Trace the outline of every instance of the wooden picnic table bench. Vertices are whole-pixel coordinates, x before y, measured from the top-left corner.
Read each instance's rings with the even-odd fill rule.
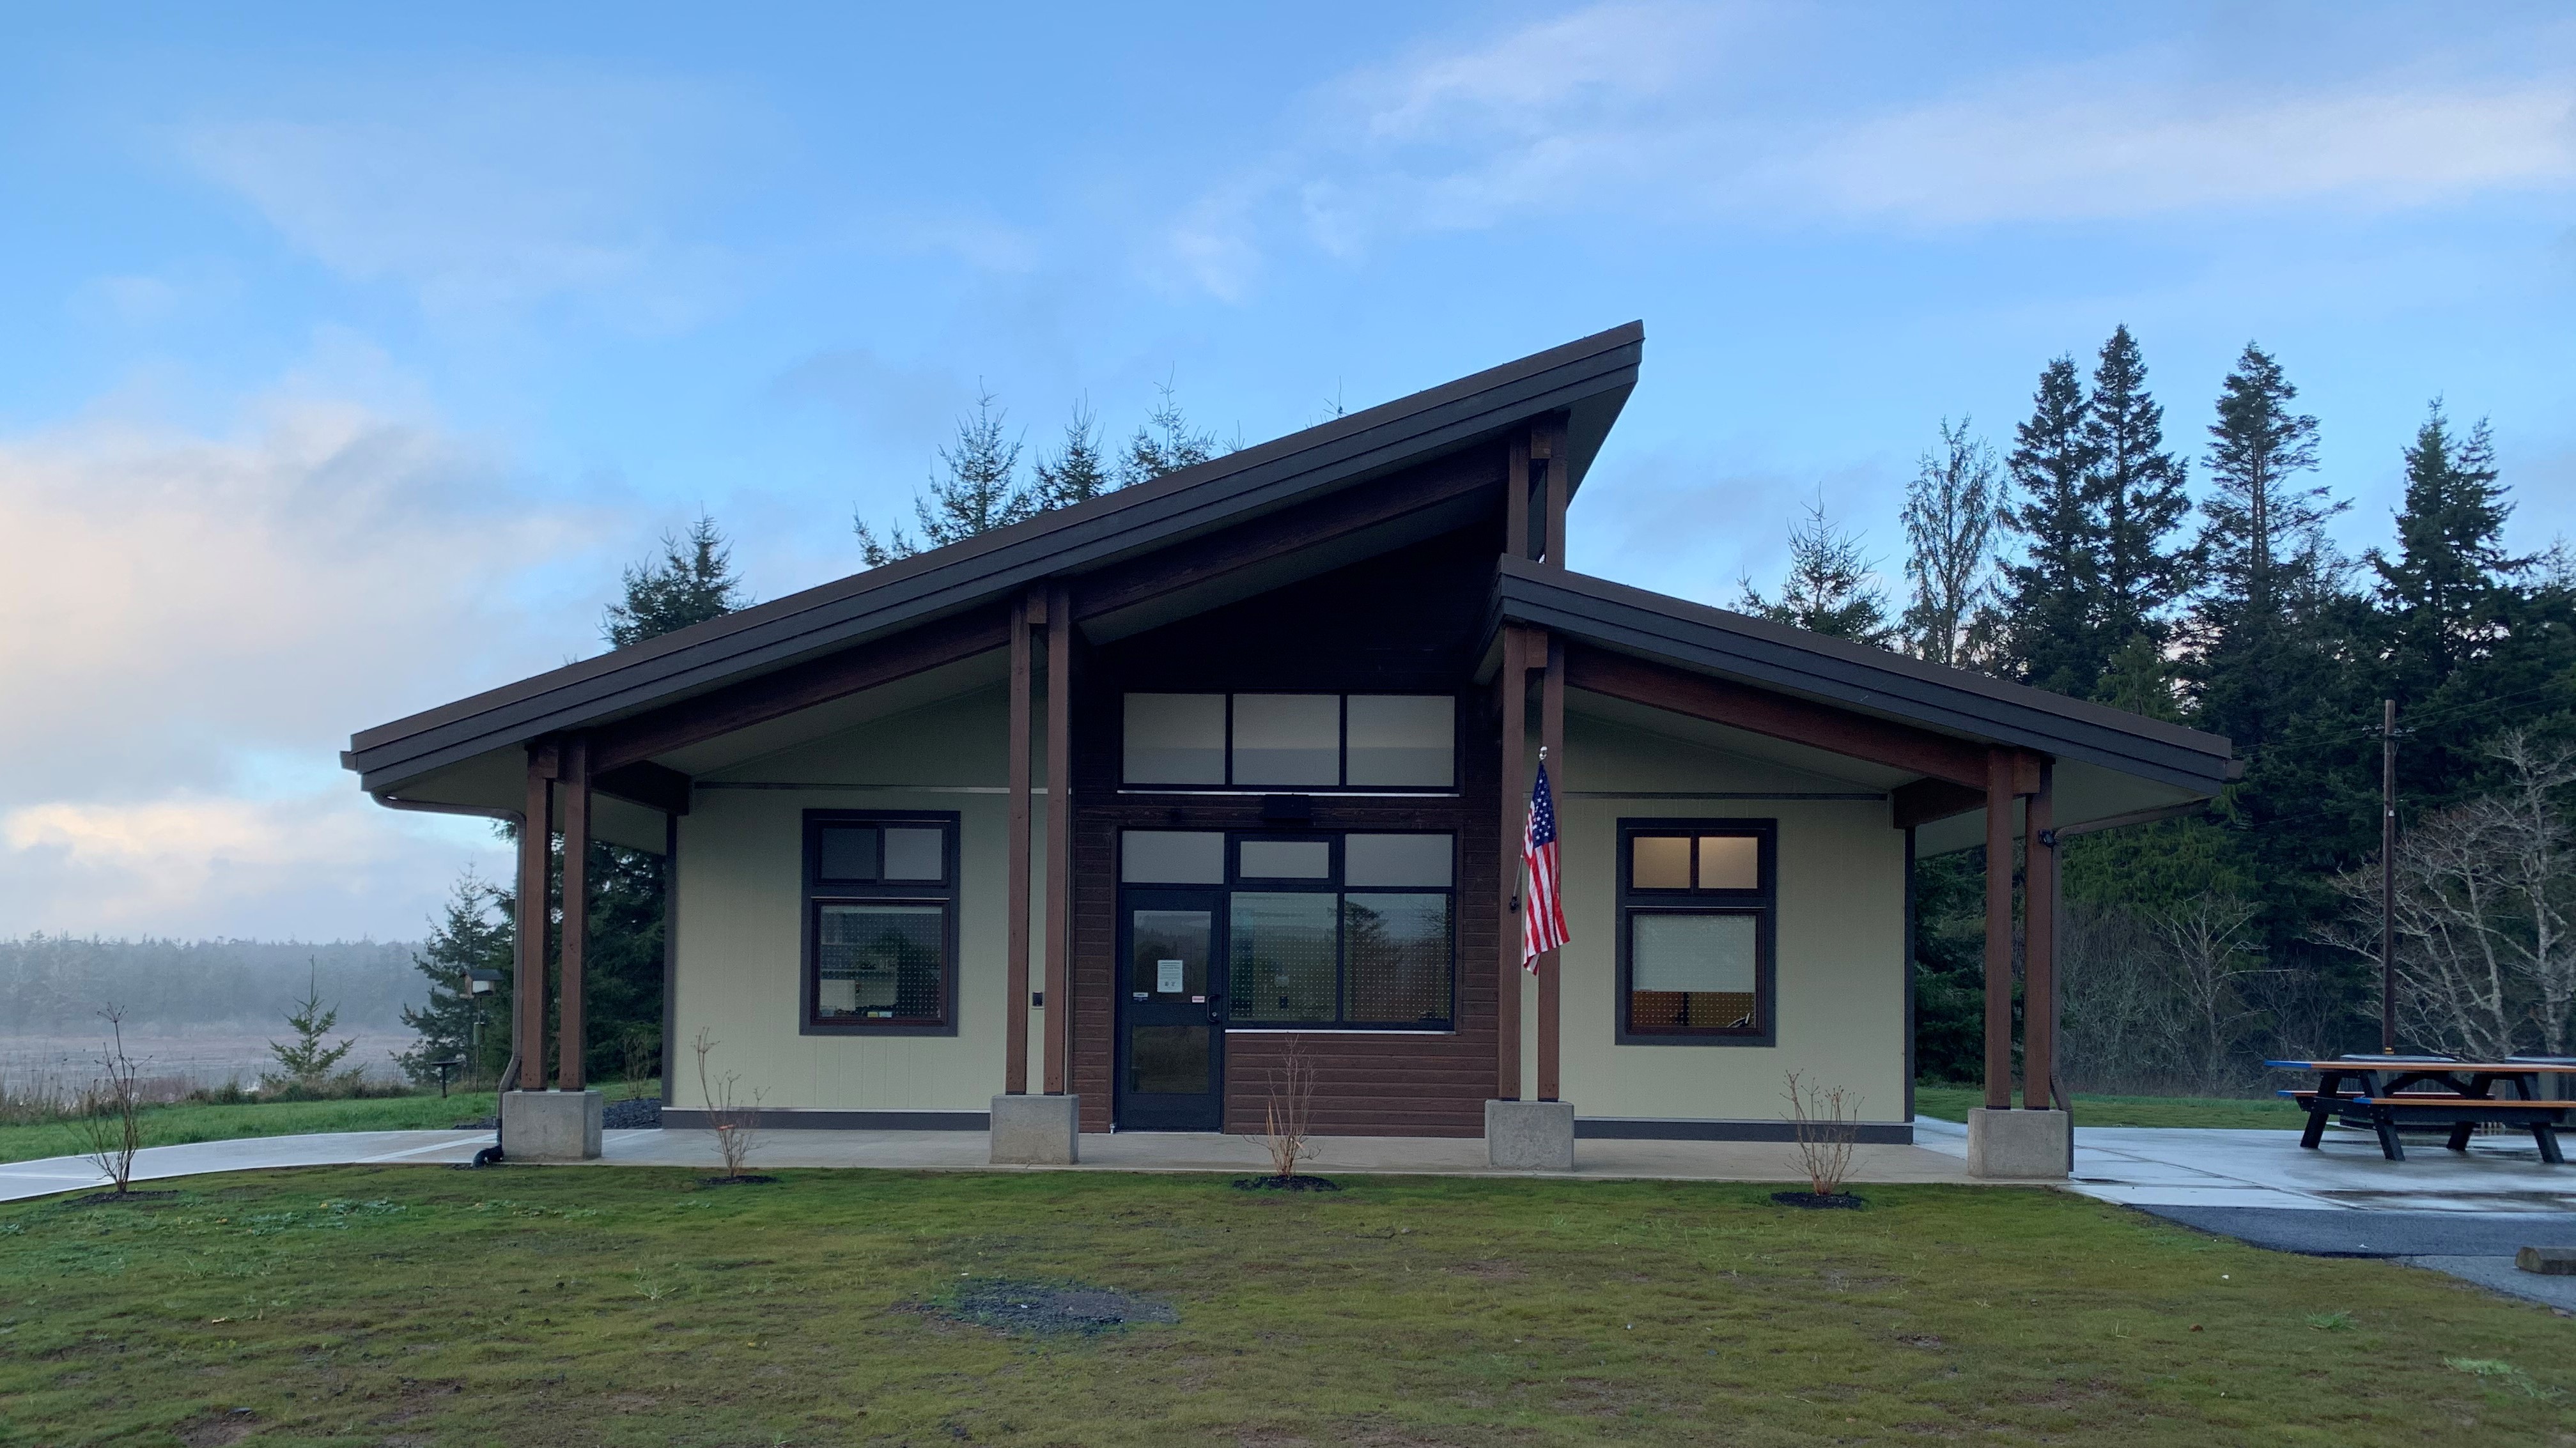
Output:
[[[2576,1076],[2576,1063],[2521,1061],[2475,1062],[2423,1057],[2380,1056],[2316,1060],[2266,1060],[2267,1068],[2317,1072],[2315,1088],[2280,1090],[2309,1113],[2300,1146],[2317,1150],[2326,1124],[2339,1117],[2348,1125],[2372,1128],[2388,1161],[2405,1160],[2398,1129],[2405,1126],[2449,1125],[2448,1149],[2464,1151],[2477,1124],[2491,1123],[2530,1129],[2544,1163],[2564,1164],[2556,1134],[2576,1102],[2542,1099],[2538,1084],[2543,1076]],[[2510,1085],[2515,1095],[2505,1098],[2494,1093],[2498,1084]]]

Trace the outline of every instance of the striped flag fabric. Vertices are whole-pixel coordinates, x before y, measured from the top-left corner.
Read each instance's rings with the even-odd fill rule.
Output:
[[[1523,919],[1523,962],[1525,970],[1535,973],[1540,955],[1567,943],[1569,937],[1564,918],[1559,868],[1558,832],[1543,748],[1531,797],[1522,858],[1528,881]]]

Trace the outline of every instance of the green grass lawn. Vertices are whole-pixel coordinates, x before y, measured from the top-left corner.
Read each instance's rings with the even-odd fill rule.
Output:
[[[2268,1128],[2297,1130],[2304,1124],[2305,1114],[2283,1098],[2250,1099],[2128,1096],[2077,1093],[2072,1096],[2074,1121],[2081,1126]],[[1969,1108],[1984,1104],[1981,1087],[1917,1085],[1916,1094],[1917,1115],[1964,1123]]]
[[[446,1128],[462,1120],[479,1120],[493,1113],[495,1096],[490,1092],[457,1092],[442,1101],[434,1091],[426,1095],[378,1099],[253,1103],[226,1105],[189,1104],[149,1107],[139,1113],[144,1145],[157,1146],[252,1137],[313,1133]],[[24,1161],[86,1152],[86,1140],[77,1122],[0,1126],[0,1161]]]
[[[2128,1444],[2567,1443],[2576,1323],[2396,1264],[2268,1254],[2085,1199],[2029,1188],[1874,1187],[1868,1211],[1797,1213],[1739,1185],[1351,1177],[1337,1195],[1252,1195],[1205,1176],[784,1171],[770,1186],[705,1186],[687,1172],[645,1169],[374,1167],[199,1178],[152,1204],[0,1206],[0,1442],[520,1444],[1127,1443],[1259,1444],[1908,1443],[1947,1438]],[[940,1306],[995,1281],[1095,1284],[1160,1300],[1175,1320],[1082,1336],[1022,1337],[941,1316]]]

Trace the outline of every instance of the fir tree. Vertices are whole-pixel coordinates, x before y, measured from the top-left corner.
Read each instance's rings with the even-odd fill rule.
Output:
[[[2274,359],[2250,342],[2222,386],[2206,462],[2216,488],[2203,507],[2208,519],[2199,543],[2209,569],[2210,599],[2221,621],[2276,622],[2328,558],[2322,524],[2346,505],[2330,499],[2326,487],[2295,485],[2295,475],[2317,467],[2316,418],[2288,410],[2297,393]]]
[[[2096,634],[2092,610],[2100,563],[2100,536],[2086,496],[2094,458],[2086,433],[2088,401],[2072,357],[2060,356],[2043,369],[2030,418],[2016,427],[2016,444],[2006,463],[2022,499],[2006,517],[2022,541],[2022,561],[2010,567],[2005,652],[2012,670],[2029,684],[2081,697],[2093,694],[2108,657]]]
[[[1863,557],[1859,537],[1831,527],[1820,496],[1804,524],[1793,524],[1790,533],[1790,563],[1777,600],[1766,599],[1747,576],[1740,581],[1741,607],[1747,613],[1816,633],[1887,648],[1896,634],[1886,618],[1886,601],[1873,579],[1873,564]]]
[[[630,566],[623,573],[624,598],[607,609],[602,634],[612,648],[623,648],[693,624],[719,617],[744,605],[739,578],[732,572],[729,545],[710,517],[703,515],[690,526],[685,538],[666,533],[661,540],[663,556],[657,563]]]
[[[397,1063],[415,1082],[431,1083],[439,1079],[433,1061],[462,1059],[467,1080],[496,1080],[508,1060],[514,942],[511,892],[486,881],[470,869],[456,883],[430,935],[412,959],[429,984],[425,1005],[403,1008],[402,1021],[418,1037],[414,1048],[396,1054]],[[502,979],[491,993],[477,998],[471,991],[471,971],[497,971]]]
[[[1035,464],[1037,506],[1049,510],[1073,505],[1114,490],[1118,485],[1099,446],[1096,418],[1086,403],[1077,403],[1065,429],[1060,450]]]
[[[273,1091],[290,1091],[302,1094],[318,1093],[331,1084],[332,1072],[355,1047],[355,1038],[344,1039],[334,1046],[326,1039],[337,1023],[337,1007],[326,1007],[318,993],[318,970],[317,966],[305,998],[293,1003],[286,1022],[297,1037],[293,1045],[273,1041],[268,1043],[280,1069],[263,1077],[263,1085]]]
[[[2405,454],[2405,502],[2396,520],[2397,550],[2394,557],[2374,549],[2368,557],[2378,576],[2380,599],[2394,626],[2394,665],[2416,694],[2426,693],[2447,681],[2493,625],[2497,590],[2532,562],[2507,555],[2500,535],[2511,511],[2500,485],[2488,423],[2481,419],[2464,438],[2453,434],[2438,398]]]
[[[1037,496],[1018,480],[1022,441],[1006,436],[1007,410],[996,409],[997,397],[988,391],[980,394],[973,415],[959,417],[955,439],[937,450],[946,477],[933,476],[925,494],[916,495],[914,513],[920,541],[907,536],[899,525],[890,527],[882,540],[863,518],[854,518],[854,528],[866,566],[875,567],[1019,522],[1033,515],[1039,506]]]
[[[1213,434],[1192,429],[1177,402],[1174,389],[1168,382],[1158,388],[1160,402],[1129,440],[1118,468],[1120,486],[1133,486],[1209,460],[1228,450]]]
[[[1921,458],[1901,519],[1910,544],[1905,570],[1913,585],[1913,597],[1901,620],[1908,651],[1920,658],[1943,664],[1984,666],[2000,621],[1996,608],[1996,535],[2001,516],[2002,488],[1992,447],[1968,434],[1968,418],[1954,427],[1942,420],[1940,449]]]
[[[2184,465],[2162,447],[2162,410],[2146,389],[2146,370],[2138,344],[2122,324],[2101,349],[2083,433],[2090,464],[2085,490],[2098,548],[2091,623],[2102,646],[2118,653],[2138,636],[2160,644],[2168,633],[2167,611],[2184,590],[2188,568],[2185,558],[2165,542],[2189,512]]]

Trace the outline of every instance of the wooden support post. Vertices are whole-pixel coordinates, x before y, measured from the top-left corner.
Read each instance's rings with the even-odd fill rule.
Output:
[[[1533,439],[1533,452],[1546,458],[1542,556],[1549,565],[1562,570],[1566,565],[1566,519],[1570,498],[1570,474],[1564,441],[1565,424],[1561,418],[1553,418],[1537,427]]]
[[[1073,1006],[1070,984],[1072,797],[1072,765],[1069,734],[1072,692],[1072,623],[1069,599],[1063,586],[1051,586],[1047,595],[1047,904],[1043,1081],[1046,1095],[1068,1092]]]
[[[1008,780],[1006,1028],[1005,1094],[1019,1095],[1027,1092],[1031,925],[1031,809],[1032,680],[1033,658],[1031,626],[1044,618],[1044,594],[1033,588],[1024,606],[1014,606],[1010,634],[1008,729],[1009,751]]]
[[[585,1084],[584,976],[586,967],[588,883],[587,853],[590,841],[591,789],[587,739],[574,734],[563,744],[563,887],[558,1018],[559,1025],[557,1085],[563,1091],[581,1091]]]
[[[519,1066],[515,1082],[504,1084],[520,1090],[543,1090],[545,1080],[550,859],[553,826],[552,787],[557,765],[556,747],[549,743],[528,746],[524,816],[519,834],[513,1027]]]
[[[1988,751],[1988,780],[1986,793],[1985,928],[1985,1022],[1984,1105],[1990,1109],[2008,1109],[2012,1104],[2012,967],[2013,899],[2012,807],[2014,799],[2013,751],[1996,747]]]
[[[1550,1102],[1560,1100],[1560,1052],[1561,948],[1547,951],[1538,964],[1537,1098]],[[1544,669],[1541,687],[1541,734],[1544,762],[1550,769],[1551,792],[1558,801],[1564,800],[1564,766],[1565,646],[1562,639],[1550,638],[1538,655]],[[1558,825],[1562,828],[1561,805]]]
[[[1497,680],[1500,750],[1499,866],[1497,1007],[1497,1099],[1520,1100],[1521,998],[1520,968],[1521,846],[1526,820],[1528,777],[1525,767],[1528,657],[1526,634],[1520,627],[1508,625],[1502,631],[1503,661]]]
[[[1526,559],[1531,556],[1530,531],[1531,461],[1528,435],[1515,435],[1510,439],[1507,450],[1506,510],[1506,551],[1509,556]]]
[[[2058,889],[2058,862],[2053,825],[2053,759],[2042,758],[2035,791],[2030,795],[2025,819],[2024,934],[2024,1107],[2035,1111],[2053,1106],[2055,998],[2053,946]]]

